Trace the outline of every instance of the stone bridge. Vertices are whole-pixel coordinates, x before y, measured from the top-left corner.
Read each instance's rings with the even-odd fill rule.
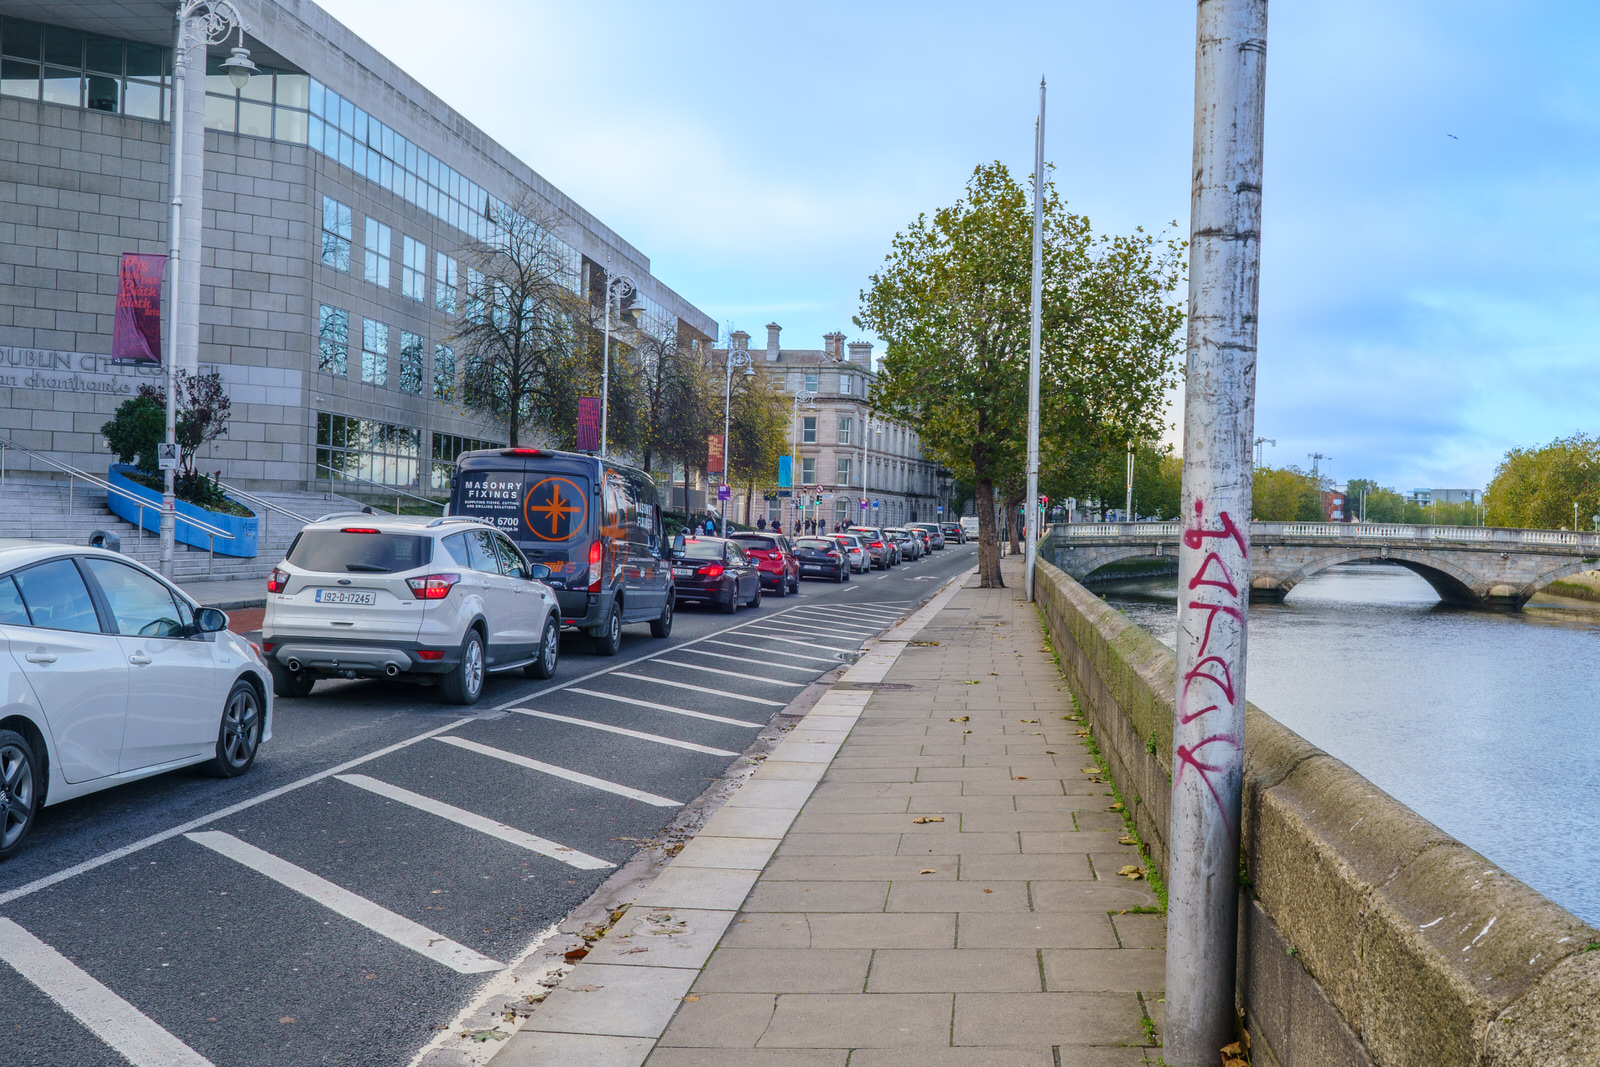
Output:
[[[1495,610],[1517,611],[1542,587],[1569,574],[1600,568],[1600,534],[1561,531],[1411,525],[1253,522],[1250,533],[1250,593],[1252,601],[1278,602],[1303,579],[1337,564],[1362,560],[1380,560],[1406,567],[1422,577],[1448,603]],[[1181,524],[1171,523],[1087,523],[1051,525],[1040,554],[1077,580],[1083,580],[1107,565],[1122,560],[1176,558]]]

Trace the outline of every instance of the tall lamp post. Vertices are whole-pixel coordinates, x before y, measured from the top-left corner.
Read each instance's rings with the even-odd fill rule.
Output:
[[[637,292],[638,288],[636,281],[626,274],[612,274],[609,267],[610,257],[608,253],[607,277],[605,297],[602,387],[602,415],[600,453],[602,457],[608,455],[608,408],[609,386],[609,349],[611,333],[611,307],[613,296],[623,285]]]
[[[872,430],[873,416],[868,412],[863,415],[861,459],[861,482],[862,492],[861,496],[863,520],[866,516],[868,495],[867,467],[869,440]],[[877,432],[882,435],[881,419]]]
[[[177,371],[180,331],[177,327],[179,283],[186,257],[197,272],[200,256],[199,242],[188,248],[181,241],[185,151],[184,136],[185,89],[193,47],[221,44],[237,30],[238,43],[221,65],[235,89],[244,89],[251,75],[258,72],[242,42],[246,28],[240,12],[227,0],[195,0],[181,4],[176,13],[176,33],[174,57],[174,84],[170,134],[172,158],[169,174],[170,207],[168,252],[169,305],[174,322],[169,334],[166,375],[165,436],[166,452],[160,534],[161,573],[170,580],[174,577]]]
[[[730,451],[728,446],[730,427],[731,405],[731,384],[734,367],[743,367],[745,377],[753,377],[756,373],[751,365],[751,355],[746,351],[733,349],[730,337],[725,377],[725,401],[723,447],[723,483],[729,483]],[[727,511],[732,502],[731,498],[726,502],[719,502],[722,522],[722,536],[726,537]]]
[[[814,402],[817,394],[813,391],[802,389],[794,393],[793,402],[792,427],[791,528],[791,535],[797,522],[798,510],[801,506],[799,492],[801,484],[799,445],[799,411],[802,404],[806,405],[808,410],[816,410]]]

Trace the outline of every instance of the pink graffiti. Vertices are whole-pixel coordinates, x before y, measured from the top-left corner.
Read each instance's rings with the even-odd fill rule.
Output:
[[[1242,625],[1244,621],[1239,586],[1222,554],[1209,550],[1187,584],[1191,591],[1207,588],[1220,589],[1228,600],[1215,604],[1197,600],[1186,603],[1189,610],[1206,612],[1206,622],[1193,667],[1184,674],[1179,699],[1179,722],[1184,726],[1224,707],[1215,702],[1191,713],[1188,709],[1191,687],[1200,680],[1213,684],[1231,707],[1238,694],[1227,658],[1209,651],[1217,618],[1221,614]],[[1235,752],[1243,750],[1239,738],[1229,732],[1209,735],[1195,745],[1178,744],[1174,750],[1177,763],[1173,781],[1174,789],[1180,784],[1187,768],[1192,768],[1210,792],[1225,822],[1231,824],[1230,813],[1212,776],[1230,774],[1234,762],[1217,763],[1201,757],[1202,750],[1214,745],[1229,745]],[[1209,530],[1199,527],[1204,513],[1204,501],[1195,501],[1196,525],[1185,529],[1182,543],[1190,550],[1205,550],[1208,541],[1223,542],[1216,546],[1226,553],[1225,543],[1231,539],[1243,559],[1248,559],[1248,540],[1226,511],[1219,514],[1220,529]]]
[[[1231,704],[1236,698],[1230,670],[1226,662],[1219,656],[1206,656],[1198,661],[1193,669],[1184,675],[1186,697],[1190,685],[1197,679],[1203,679],[1217,686]],[[1221,678],[1203,668],[1213,664],[1220,670]]]
[[[1200,549],[1206,539],[1232,538],[1237,545],[1243,557],[1248,558],[1248,541],[1231,519],[1230,513],[1222,512],[1220,518],[1223,528],[1217,531],[1207,531],[1197,527],[1186,529],[1183,536],[1184,545],[1192,549]],[[1204,501],[1196,500],[1195,505],[1196,518],[1199,519],[1203,513]]]
[[[1215,552],[1209,552],[1197,572],[1188,584],[1188,589],[1193,590],[1200,586],[1212,586],[1226,590],[1231,595],[1237,597],[1238,590],[1226,565]],[[1206,577],[1207,571],[1214,564],[1221,573],[1220,579]]]
[[[1194,767],[1217,805],[1225,823],[1231,828],[1232,824],[1227,807],[1211,778],[1211,774],[1224,774],[1229,770],[1228,766],[1205,762],[1197,756],[1201,749],[1213,744],[1225,744],[1239,752],[1242,748],[1238,738],[1228,733],[1208,736],[1192,748],[1181,744],[1176,749],[1178,764],[1174,779],[1174,789],[1181,781],[1185,767]]]

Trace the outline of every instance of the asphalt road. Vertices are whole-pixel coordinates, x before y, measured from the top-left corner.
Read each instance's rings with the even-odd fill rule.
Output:
[[[803,688],[976,560],[970,544],[841,584],[804,581],[800,593],[731,616],[685,607],[669,640],[653,640],[644,626],[628,626],[617,658],[597,658],[584,639],[568,636],[556,678],[535,683],[516,673],[491,678],[480,704],[467,710],[437,703],[431,690],[390,682],[321,682],[310,699],[276,701],[275,735],[249,774],[227,782],[180,771],[46,808],[24,852],[0,867],[0,1043],[8,1066],[163,1065],[406,1064],[485,982],[582,901],[724,772],[767,722]]]

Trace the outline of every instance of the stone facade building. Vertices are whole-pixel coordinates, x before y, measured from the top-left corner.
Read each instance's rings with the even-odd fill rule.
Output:
[[[639,283],[628,299],[639,325],[710,342],[715,323],[652,275],[647,257],[309,0],[236,0],[258,75],[236,91],[218,66],[226,48],[191,64],[186,95],[185,243],[201,242],[200,270],[177,295],[177,314],[199,317],[198,352],[179,352],[178,365],[218,369],[233,401],[232,429],[199,463],[248,489],[308,489],[329,478],[425,491],[447,483],[449,463],[464,448],[505,442],[505,432],[457,406],[462,360],[449,343],[449,323],[464,297],[461,249],[507,206],[530,198],[568,219],[563,238],[574,292],[603,292],[608,271],[625,272]],[[120,253],[166,253],[175,4],[163,0],[6,0],[0,7],[0,433],[11,443],[103,475],[109,458],[98,429],[141,382],[165,377],[159,368],[114,366],[109,359]],[[12,450],[10,469],[38,465]],[[175,304],[168,293],[163,346]]]

